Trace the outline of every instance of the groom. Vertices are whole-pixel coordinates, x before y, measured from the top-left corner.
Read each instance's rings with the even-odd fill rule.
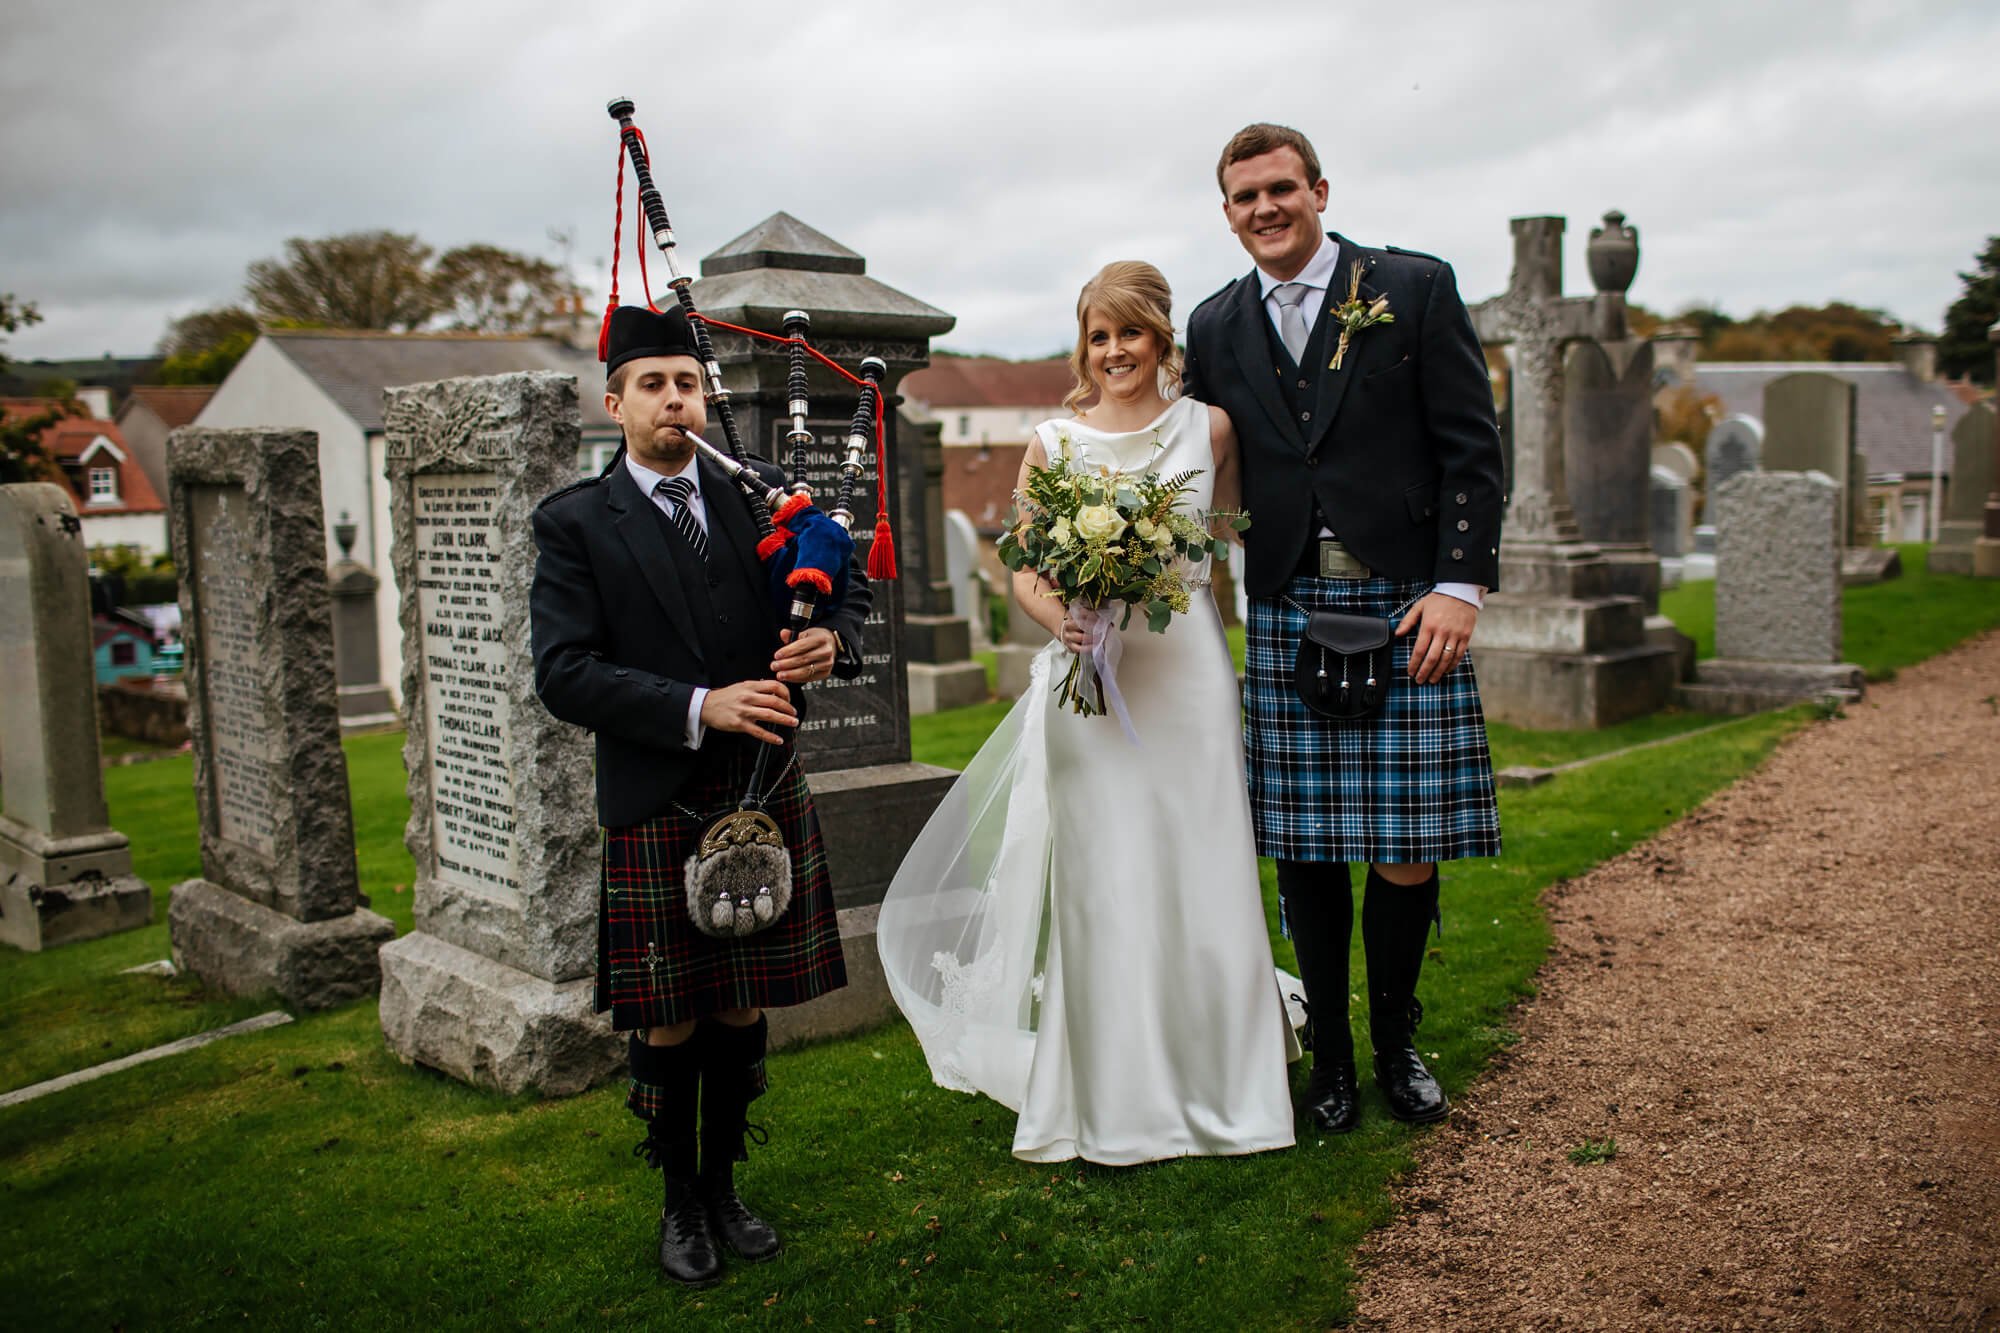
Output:
[[[1255,523],[1247,535],[1246,748],[1259,854],[1276,858],[1279,889],[1311,1015],[1316,1055],[1303,1110],[1322,1131],[1347,1132],[1358,1122],[1359,1101],[1347,1009],[1352,918],[1349,860],[1368,862],[1362,921],[1375,1075],[1391,1115],[1415,1123],[1443,1118],[1449,1104],[1415,1049],[1416,986],[1439,901],[1438,861],[1499,853],[1491,768],[1468,648],[1485,592],[1496,586],[1504,485],[1501,449],[1486,363],[1449,265],[1429,254],[1367,247],[1320,228],[1330,191],[1311,144],[1295,129],[1256,123],[1229,140],[1216,169],[1228,225],[1256,264],[1253,271],[1208,299],[1189,317],[1185,391],[1227,411],[1242,442],[1243,500]],[[1395,616],[1398,641],[1389,699],[1375,717],[1334,722],[1306,709],[1291,686],[1291,668],[1309,610]]]

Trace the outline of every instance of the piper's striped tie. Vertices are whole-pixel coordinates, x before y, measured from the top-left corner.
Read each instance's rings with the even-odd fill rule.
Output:
[[[664,494],[672,503],[670,521],[699,556],[705,561],[707,553],[707,535],[691,509],[691,498],[695,483],[686,476],[661,480],[656,487],[656,494]]]

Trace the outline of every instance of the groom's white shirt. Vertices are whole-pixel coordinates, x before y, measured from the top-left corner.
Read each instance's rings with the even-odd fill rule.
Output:
[[[1261,269],[1257,269],[1265,310],[1274,330],[1282,332],[1279,305],[1272,294],[1276,288],[1287,283],[1305,284],[1309,290],[1300,303],[1300,312],[1308,329],[1314,327],[1323,308],[1326,295],[1337,266],[1340,246],[1329,236],[1323,236],[1319,249],[1303,269],[1292,279],[1279,279]]]
[[[1282,331],[1279,304],[1272,295],[1276,288],[1287,283],[1303,284],[1309,289],[1298,305],[1307,329],[1315,326],[1324,307],[1325,299],[1338,265],[1339,245],[1329,236],[1323,236],[1320,247],[1302,270],[1291,279],[1278,279],[1260,268],[1256,270],[1266,313],[1274,331]],[[1435,585],[1435,590],[1477,607],[1483,606],[1484,587],[1465,583],[1442,582]],[[1323,526],[1319,535],[1323,537],[1335,535]]]

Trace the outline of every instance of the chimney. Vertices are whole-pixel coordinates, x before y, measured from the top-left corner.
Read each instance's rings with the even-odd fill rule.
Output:
[[[1892,339],[1892,345],[1899,359],[1911,376],[1921,383],[1933,383],[1937,377],[1937,339],[1918,332],[1905,331]]]

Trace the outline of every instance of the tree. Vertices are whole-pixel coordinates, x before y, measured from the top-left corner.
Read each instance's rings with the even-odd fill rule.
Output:
[[[246,293],[260,322],[346,329],[408,331],[426,324],[439,310],[436,285],[428,266],[434,251],[414,236],[386,231],[368,231],[317,239],[292,238],[285,243],[285,260],[256,260],[247,269]]]
[[[1721,417],[1723,403],[1717,395],[1702,393],[1691,385],[1679,385],[1659,392],[1655,398],[1656,436],[1659,441],[1681,441],[1701,455],[1709,431]]]
[[[41,322],[42,317],[33,302],[22,302],[12,293],[0,293],[0,333],[12,333]],[[0,350],[0,372],[4,372],[10,363],[3,350]],[[4,349],[4,339],[0,339],[0,349]]]
[[[158,345],[159,354],[169,359],[205,353],[244,333],[254,336],[260,330],[256,316],[239,304],[191,313],[174,320]]]
[[[256,317],[238,305],[194,312],[172,322],[158,347],[165,359],[153,376],[156,383],[172,385],[219,384],[253,344],[260,331]]]
[[[474,244],[447,251],[438,261],[433,276],[436,303],[451,329],[492,333],[530,332],[549,326],[575,294],[559,269],[548,261],[488,245]]]
[[[1994,385],[1995,352],[1987,337],[1988,330],[2000,315],[2000,236],[1989,236],[1982,252],[1976,258],[1976,271],[1959,273],[1965,291],[1945,312],[1943,333],[1938,350],[1939,370],[1946,375],[1968,376],[1980,384]]]
[[[1884,312],[1833,301],[1822,307],[1793,306],[1774,313],[1760,312],[1740,321],[1708,307],[1691,307],[1676,316],[1673,322],[1695,328],[1701,335],[1700,357],[1705,361],[1888,361],[1896,359],[1892,342],[1898,326]]]
[[[65,391],[62,405],[43,412],[16,415],[0,412],[0,485],[55,479],[59,473],[41,438],[49,427],[71,413],[75,406]],[[0,294],[0,333],[11,333],[40,322],[43,318],[33,302],[21,302],[13,293]],[[0,350],[0,373],[10,364],[4,350]]]

